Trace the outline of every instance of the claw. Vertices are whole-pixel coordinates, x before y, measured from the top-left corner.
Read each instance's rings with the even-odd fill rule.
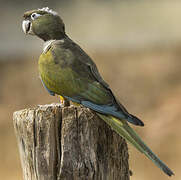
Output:
[[[69,106],[70,104],[68,100],[62,96],[60,96],[60,103],[62,107]]]

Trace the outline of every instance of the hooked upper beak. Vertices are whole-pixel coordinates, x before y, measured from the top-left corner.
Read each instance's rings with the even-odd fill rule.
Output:
[[[31,25],[31,21],[29,20],[23,20],[22,25],[23,32],[26,34],[30,32]]]

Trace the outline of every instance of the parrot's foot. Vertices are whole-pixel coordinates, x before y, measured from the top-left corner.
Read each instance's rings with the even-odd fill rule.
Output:
[[[70,102],[65,98],[61,96],[60,97],[60,103],[62,107],[70,106]]]

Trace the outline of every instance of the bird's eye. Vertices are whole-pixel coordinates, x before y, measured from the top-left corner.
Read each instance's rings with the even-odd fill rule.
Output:
[[[32,13],[31,16],[32,21],[33,20],[42,15],[39,14],[37,13]]]

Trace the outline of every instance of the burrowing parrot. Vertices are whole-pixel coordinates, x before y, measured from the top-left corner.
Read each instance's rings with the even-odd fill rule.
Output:
[[[140,126],[144,126],[143,122],[135,116],[129,113],[114,95],[109,86],[101,77],[95,64],[89,56],[74,42],[69,38],[65,32],[65,26],[62,20],[55,11],[51,10],[47,6],[47,8],[38,9],[25,12],[23,18],[22,27],[25,34],[35,35],[44,40],[44,46],[43,51],[39,58],[39,71],[41,79],[45,87],[51,95],[60,95],[69,101],[80,104],[95,111],[98,116],[102,119],[116,132],[143,153],[151,160],[162,170],[169,176],[173,175],[173,172],[158,158],[140,138],[133,129],[129,126],[128,122]]]

